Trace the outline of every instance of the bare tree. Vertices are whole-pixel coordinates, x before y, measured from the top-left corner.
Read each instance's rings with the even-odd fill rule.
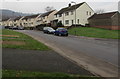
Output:
[[[45,11],[49,12],[50,11],[54,10],[54,7],[48,6],[45,8]]]
[[[120,13],[120,0],[118,3],[118,10]]]
[[[105,10],[103,9],[99,9],[95,11],[95,13],[100,14],[105,12]]]

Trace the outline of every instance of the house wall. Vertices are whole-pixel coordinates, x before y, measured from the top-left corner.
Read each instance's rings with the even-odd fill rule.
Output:
[[[52,14],[51,12],[47,18],[47,23],[49,23],[54,20],[54,14],[58,13],[57,12],[56,10],[52,12]]]
[[[41,24],[45,24],[52,23],[50,22],[54,20],[54,14],[58,12],[56,10],[54,11],[47,16],[43,17],[41,17],[41,21],[42,19]]]
[[[83,25],[88,24],[88,20],[86,20],[94,14],[94,12],[87,3],[84,3],[84,4],[80,6],[77,10],[77,19],[80,19],[80,24]]]
[[[112,20],[110,19],[90,19],[89,21],[90,27],[96,27],[100,28],[111,29],[112,27]]]
[[[88,20],[91,27],[103,28],[108,29],[116,30],[120,30],[120,22],[119,17],[120,19],[120,14],[116,14],[110,18],[104,19],[90,19]]]

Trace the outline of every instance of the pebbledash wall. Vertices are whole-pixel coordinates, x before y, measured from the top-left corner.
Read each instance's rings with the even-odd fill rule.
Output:
[[[117,12],[116,14],[109,18],[95,19],[89,19],[90,28],[91,27],[103,28],[107,29],[116,30],[120,30],[120,21],[119,17],[120,19],[120,14]]]

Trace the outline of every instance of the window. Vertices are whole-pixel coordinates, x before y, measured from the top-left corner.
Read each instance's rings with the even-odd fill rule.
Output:
[[[45,19],[45,17],[42,18]]]
[[[62,17],[62,14],[59,14],[59,17]]]
[[[72,16],[74,14],[72,10],[71,13]]]
[[[65,16],[68,16],[69,14],[69,12],[67,12],[66,11]]]
[[[78,25],[79,23],[79,18],[77,21]]]
[[[71,20],[72,26],[73,24],[73,22],[75,21]]]
[[[91,12],[89,12],[89,15],[91,15]]]
[[[69,24],[69,20],[65,20],[65,24]]]
[[[86,15],[88,15],[88,11],[87,10]]]
[[[57,15],[56,13],[56,17],[57,19]]]

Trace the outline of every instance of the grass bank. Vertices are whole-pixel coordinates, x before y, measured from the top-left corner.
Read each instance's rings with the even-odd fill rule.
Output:
[[[119,32],[120,34],[120,29],[119,31],[117,30],[110,30],[98,28],[90,27],[75,27],[77,28],[72,28],[68,30],[70,32],[68,33],[72,35],[83,36],[90,37],[101,38],[114,39],[120,39]]]
[[[8,30],[4,29],[3,31],[2,29],[2,35],[1,35],[3,42],[2,43],[2,47],[5,48],[13,48],[26,49],[39,50],[43,51],[46,50],[50,50],[48,47],[41,43],[29,36],[22,33],[17,32],[12,30]]]
[[[44,78],[44,77],[48,79],[53,79],[51,78],[57,79],[61,78],[60,79],[62,78],[63,79],[73,79],[77,78],[86,79],[100,79],[97,77],[92,77],[94,76],[88,77],[86,76],[76,75],[64,73],[57,73],[59,72],[53,73],[49,73],[37,72],[23,71],[9,70],[2,70],[2,74],[3,78],[6,77],[24,77],[22,78],[27,77],[40,77]]]

